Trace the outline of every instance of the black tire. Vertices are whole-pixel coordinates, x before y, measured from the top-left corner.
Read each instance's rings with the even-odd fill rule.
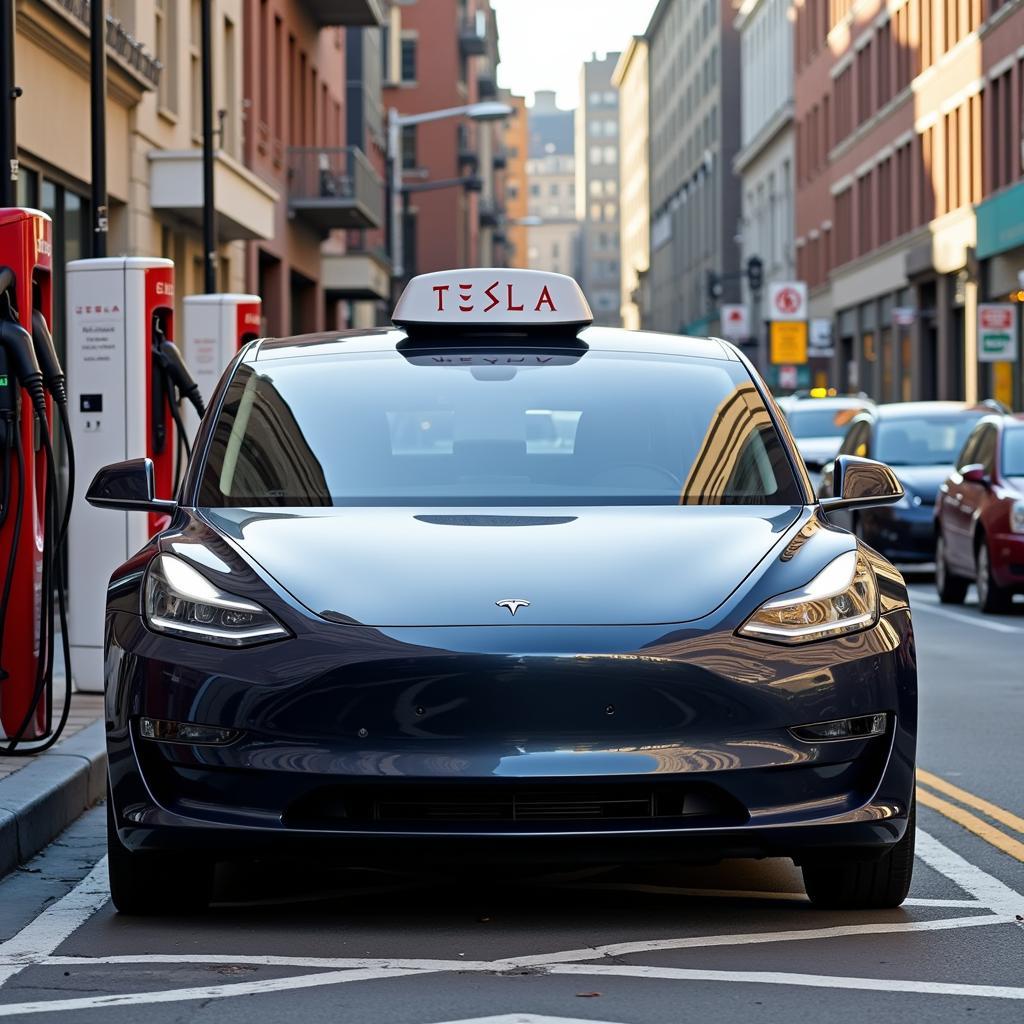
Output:
[[[935,582],[940,602],[946,604],[964,604],[970,581],[953,573],[948,567],[944,552],[945,542],[940,532],[936,541],[935,564]]]
[[[108,871],[112,902],[119,913],[127,915],[151,915],[192,913],[207,909],[212,893],[213,863],[188,855],[128,851],[117,837],[111,800],[108,791],[107,808],[108,852]]]
[[[905,833],[901,840],[880,858],[872,860],[841,859],[804,864],[802,871],[806,892],[814,907],[822,909],[866,910],[895,908],[902,904],[908,894],[913,873],[916,824],[916,807],[912,805]]]
[[[991,567],[991,560],[986,538],[982,536],[976,552],[976,587],[981,612],[988,614],[998,614],[1010,611],[1012,603],[1012,591],[1002,587],[992,578]]]

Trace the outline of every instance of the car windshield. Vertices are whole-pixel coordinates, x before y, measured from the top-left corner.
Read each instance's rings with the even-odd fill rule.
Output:
[[[1015,426],[1004,429],[1003,440],[1002,463],[1002,475],[1008,477],[1024,477],[1024,426]]]
[[[983,413],[972,414],[902,416],[890,419],[883,418],[878,421],[876,459],[894,466],[952,465],[968,434]]]
[[[819,407],[801,405],[787,411],[787,419],[795,438],[838,437],[843,436],[851,419],[866,406],[862,405]]]
[[[765,404],[741,363],[717,359],[560,349],[499,350],[423,348],[326,358],[298,357],[239,365],[214,427],[201,479],[199,504],[206,507],[391,505],[728,504],[801,504],[804,497]]]

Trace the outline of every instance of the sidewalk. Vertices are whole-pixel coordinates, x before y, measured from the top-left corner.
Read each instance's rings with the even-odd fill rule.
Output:
[[[73,693],[67,726],[59,742],[49,750],[35,757],[0,757],[0,877],[37,853],[82,813],[105,797],[106,771],[102,694]],[[54,680],[54,722],[58,721],[63,705],[64,676],[62,671]]]

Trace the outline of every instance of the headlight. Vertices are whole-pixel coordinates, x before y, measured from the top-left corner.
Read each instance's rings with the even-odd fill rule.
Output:
[[[1024,533],[1024,500],[1017,500],[1012,503],[1010,514],[1010,528],[1013,533]]]
[[[286,637],[291,634],[265,609],[248,600],[222,591],[184,561],[166,554],[160,554],[150,564],[144,586],[145,623],[154,631],[221,646],[244,647]]]
[[[740,629],[738,634],[750,638],[788,644],[798,644],[856,632],[871,627],[878,619],[878,595],[874,574],[863,555],[858,551],[851,551],[840,556],[831,562],[803,588],[780,595],[762,604]]]

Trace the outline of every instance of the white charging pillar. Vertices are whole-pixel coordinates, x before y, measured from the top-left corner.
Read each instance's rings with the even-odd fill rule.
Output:
[[[69,574],[69,633],[76,688],[88,692],[104,691],[104,612],[108,580],[114,569],[142,547],[152,533],[161,528],[166,517],[95,509],[83,497],[96,472],[105,465],[131,458],[150,457],[155,461],[157,497],[172,498],[175,433],[159,375],[155,375],[151,353],[154,334],[173,340],[174,265],[170,259],[119,257],[77,260],[67,264],[67,346],[66,367],[69,395],[69,417],[76,458],[76,490],[69,530],[70,563],[74,571]]]
[[[208,403],[223,372],[241,347],[261,334],[262,303],[260,296],[247,294],[221,293],[215,294],[186,296],[183,301],[183,313],[184,325],[182,354],[192,376],[198,385],[204,401]],[[195,411],[189,406],[185,422],[192,437],[198,421]]]

